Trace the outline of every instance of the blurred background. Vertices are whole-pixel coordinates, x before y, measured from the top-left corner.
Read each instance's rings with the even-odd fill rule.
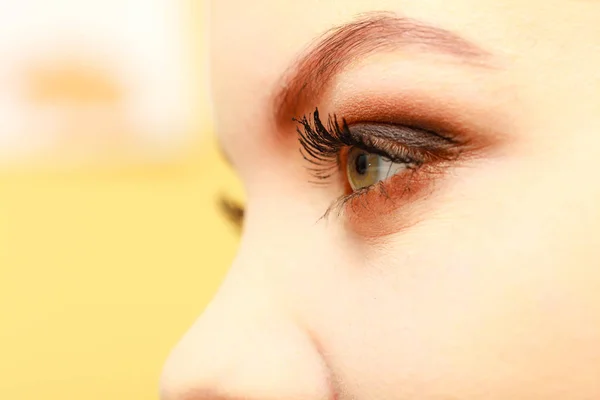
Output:
[[[241,199],[241,187],[217,151],[211,125],[207,83],[206,14],[204,0],[0,0],[0,394],[4,399],[156,399],[160,369],[170,349],[201,312],[221,282],[237,246],[238,232],[220,213],[217,201],[221,193]]]

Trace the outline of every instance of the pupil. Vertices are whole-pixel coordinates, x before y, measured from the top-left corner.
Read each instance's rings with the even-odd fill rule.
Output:
[[[355,168],[357,173],[361,175],[362,175],[366,174],[368,166],[368,155],[364,153],[363,153],[356,157],[355,162]]]

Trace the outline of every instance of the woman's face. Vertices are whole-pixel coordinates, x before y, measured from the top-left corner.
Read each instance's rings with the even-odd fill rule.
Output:
[[[421,0],[302,0],[214,0],[211,12],[211,64],[216,128],[222,148],[244,182],[248,199],[240,251],[218,295],[172,353],[162,378],[163,399],[309,400],[484,399],[599,399],[600,395],[600,37],[600,3],[592,0]]]

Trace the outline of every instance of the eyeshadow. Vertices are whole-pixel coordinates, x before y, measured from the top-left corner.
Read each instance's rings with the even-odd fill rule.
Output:
[[[369,136],[373,136],[382,139],[402,142],[406,146],[418,149],[427,150],[447,150],[461,144],[454,139],[447,138],[435,132],[407,126],[387,123],[359,123],[348,126],[350,133],[363,139]]]

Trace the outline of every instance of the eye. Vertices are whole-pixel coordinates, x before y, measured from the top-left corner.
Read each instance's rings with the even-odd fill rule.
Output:
[[[330,115],[325,125],[320,119],[318,109],[311,115],[295,120],[299,125],[297,129],[301,155],[307,163],[307,169],[316,184],[335,182],[335,187],[341,192],[322,216],[329,216],[333,210],[338,210],[338,215],[344,214],[348,221],[356,221],[365,212],[369,212],[372,220],[378,215],[388,215],[398,208],[409,204],[425,194],[435,180],[441,179],[445,171],[471,148],[461,140],[459,136],[444,135],[416,126],[388,122],[356,121],[349,125],[345,119],[338,120],[334,115]]]
[[[358,147],[351,147],[348,151],[346,159],[346,176],[348,184],[353,192],[373,185],[407,169],[411,166],[408,163],[394,162],[381,155],[368,152]]]

